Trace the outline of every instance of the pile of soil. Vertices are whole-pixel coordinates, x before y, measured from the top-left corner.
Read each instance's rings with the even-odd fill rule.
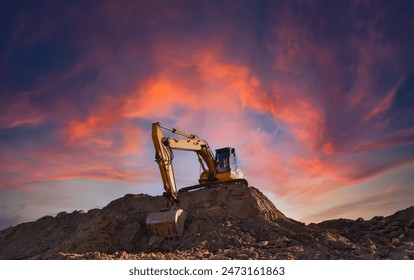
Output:
[[[289,218],[279,211],[266,196],[254,187],[240,186],[225,187],[182,193],[180,207],[188,212],[183,236],[179,238],[171,238],[149,237],[145,224],[146,217],[149,212],[157,212],[166,206],[165,198],[161,196],[135,195],[129,194],[112,202],[102,209],[94,209],[87,211],[61,212],[54,217],[46,216],[34,222],[25,223],[0,231],[0,259],[414,259],[414,207],[407,208],[388,217],[376,217],[368,221],[339,219],[307,225]]]

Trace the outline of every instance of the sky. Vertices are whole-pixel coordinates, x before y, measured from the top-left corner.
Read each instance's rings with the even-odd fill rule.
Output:
[[[0,1],[0,229],[64,211],[99,208],[128,193],[162,195],[163,189],[151,138],[151,123],[157,122],[198,136],[206,140],[213,149],[229,146],[236,148],[239,166],[246,174],[250,185],[257,187],[287,216],[307,223],[342,217],[352,219],[391,214],[414,204],[414,4],[409,1],[138,1]],[[179,188],[197,183],[200,168],[193,152],[175,152],[174,165]]]

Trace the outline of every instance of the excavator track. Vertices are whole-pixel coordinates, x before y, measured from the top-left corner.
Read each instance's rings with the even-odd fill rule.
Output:
[[[191,186],[182,188],[178,190],[178,194],[179,193],[204,189],[208,189],[224,187],[229,186],[248,186],[248,183],[246,179],[236,179],[232,180],[220,181],[216,181],[195,185]]]

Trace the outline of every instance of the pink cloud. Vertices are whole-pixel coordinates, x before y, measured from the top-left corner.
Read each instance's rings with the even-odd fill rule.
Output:
[[[364,121],[368,121],[377,116],[387,111],[390,107],[392,103],[392,101],[398,89],[401,85],[404,79],[401,78],[381,100],[366,114],[363,118]]]
[[[8,103],[7,106],[4,103],[1,107],[2,113],[0,116],[0,127],[5,128],[11,128],[23,125],[36,125],[42,122],[46,119],[46,114],[40,109],[33,106],[30,102],[29,93],[23,95],[20,99],[15,102]]]
[[[109,181],[118,181],[133,182],[147,180],[154,174],[149,168],[145,167],[138,168],[142,162],[129,162],[125,160],[121,161],[114,157],[110,160],[103,158],[84,150],[67,152],[49,152],[34,150],[26,150],[26,160],[14,159],[9,160],[8,168],[2,170],[20,174],[20,177],[2,178],[0,188],[37,182],[41,182],[72,179],[77,178],[85,178]],[[36,162],[35,168],[33,162]]]

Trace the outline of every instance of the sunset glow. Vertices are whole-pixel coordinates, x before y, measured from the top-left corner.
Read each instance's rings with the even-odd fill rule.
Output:
[[[151,122],[157,122],[194,134],[206,140],[213,149],[229,146],[236,147],[240,168],[247,174],[249,184],[261,189],[284,214],[307,223],[340,217],[369,219],[376,215],[387,215],[414,204],[414,42],[412,34],[414,27],[414,5],[407,1],[297,1],[212,1],[33,1],[1,2],[0,7],[0,67],[0,229],[47,215],[104,206],[112,200],[129,193],[147,193],[159,196],[163,191],[151,139]],[[177,152],[176,164],[179,187],[197,183],[199,168],[194,154]]]

